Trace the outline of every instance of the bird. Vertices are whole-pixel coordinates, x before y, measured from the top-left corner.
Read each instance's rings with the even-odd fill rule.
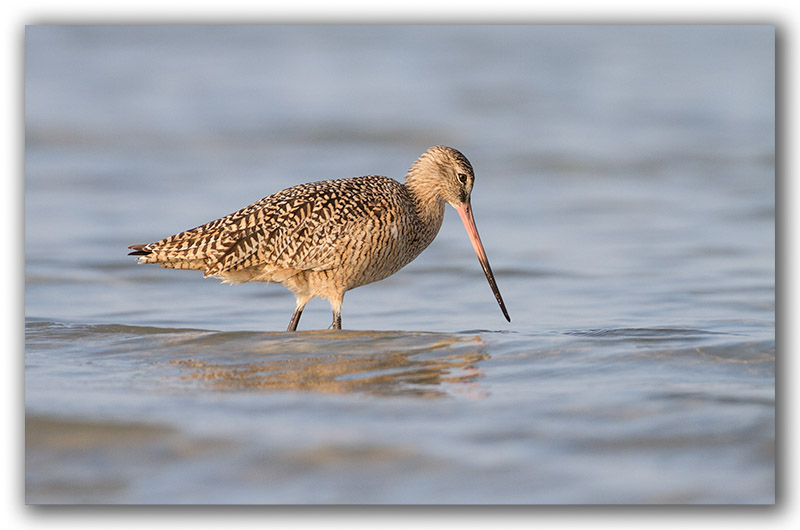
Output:
[[[475,176],[471,163],[461,152],[451,147],[436,145],[426,150],[411,166],[403,183],[386,176],[372,175],[314,182],[291,187],[268,196],[229,215],[151,243],[128,246],[141,264],[157,264],[165,268],[202,270],[205,277],[216,277],[227,283],[237,284],[254,281],[281,283],[295,295],[296,303],[287,331],[295,331],[306,304],[314,297],[328,300],[333,313],[332,329],[341,330],[341,312],[344,294],[351,289],[387,278],[415,259],[434,239],[442,225],[446,203],[454,207],[460,216],[481,266],[505,319],[511,322],[474,221],[471,199]]]

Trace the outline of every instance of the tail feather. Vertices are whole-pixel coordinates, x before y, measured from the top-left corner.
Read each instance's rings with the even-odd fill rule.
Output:
[[[127,254],[137,256],[139,264],[156,264],[164,268],[206,270],[214,259],[206,252],[209,249],[197,244],[205,242],[202,240],[188,241],[178,237],[184,234],[179,234],[153,243],[132,245],[127,247],[133,251]]]
[[[132,245],[127,248],[131,249],[134,252],[129,252],[128,255],[149,255],[152,251],[145,248],[149,245],[146,244],[140,244],[136,245]]]

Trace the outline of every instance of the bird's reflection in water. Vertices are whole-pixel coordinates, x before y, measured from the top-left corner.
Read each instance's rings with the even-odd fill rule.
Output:
[[[243,391],[273,391],[294,390],[327,393],[361,393],[386,396],[413,396],[427,398],[439,398],[454,394],[475,398],[485,396],[477,384],[483,373],[477,364],[490,356],[484,352],[485,343],[477,336],[448,335],[428,333],[394,334],[387,332],[343,332],[355,340],[349,341],[339,333],[316,332],[305,334],[297,334],[289,340],[273,340],[259,345],[260,352],[250,348],[240,355],[215,350],[200,356],[170,361],[181,368],[180,378],[207,382],[216,390]],[[273,338],[283,334],[266,334]],[[297,339],[297,335],[305,335],[303,339]],[[257,340],[251,335],[249,341]]]

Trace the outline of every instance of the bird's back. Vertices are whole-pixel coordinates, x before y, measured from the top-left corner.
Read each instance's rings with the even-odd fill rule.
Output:
[[[206,276],[215,275],[234,281],[262,280],[275,282],[300,271],[320,271],[339,269],[343,272],[341,281],[349,288],[387,277],[416,257],[435,236],[440,225],[427,230],[420,226],[415,204],[404,185],[388,177],[369,176],[309,183],[292,187],[264,198],[232,214],[150,244],[132,246],[141,263],[154,263],[170,268],[203,270]]]

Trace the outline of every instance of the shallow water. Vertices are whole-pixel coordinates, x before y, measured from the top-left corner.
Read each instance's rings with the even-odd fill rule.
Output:
[[[164,27],[30,27],[26,34],[26,500],[34,503],[774,503],[775,366],[774,267],[774,35],[771,27],[380,27]],[[125,247],[154,240],[218,217],[294,183],[374,173],[400,178],[419,153],[437,142],[460,148],[477,170],[473,204],[484,244],[513,321],[504,321],[456,215],[449,211],[437,240],[414,262],[387,280],[349,292],[344,300],[343,332],[331,332],[328,303],[311,302],[296,334],[283,333],[293,309],[293,297],[278,285],[222,285],[195,272],[137,266]]]

